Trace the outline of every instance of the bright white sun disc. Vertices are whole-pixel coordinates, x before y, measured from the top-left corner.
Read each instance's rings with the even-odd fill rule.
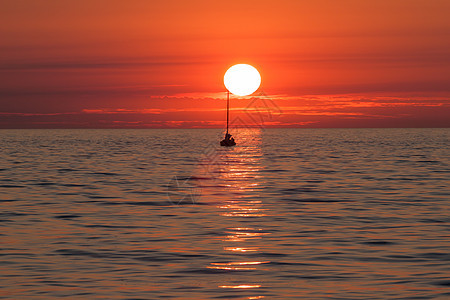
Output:
[[[257,69],[250,65],[246,64],[236,64],[228,69],[224,76],[224,83],[227,90],[236,95],[241,96],[246,96],[251,94],[255,92],[259,87],[261,83],[261,77]]]

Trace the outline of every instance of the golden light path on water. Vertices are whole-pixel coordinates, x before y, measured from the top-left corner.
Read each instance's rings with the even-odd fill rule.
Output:
[[[268,213],[262,201],[256,199],[262,183],[262,178],[258,175],[261,170],[261,129],[235,129],[235,136],[239,138],[238,146],[231,148],[221,148],[207,158],[200,164],[199,175],[214,180],[198,182],[201,192],[201,201],[207,201],[213,203],[218,209],[220,216],[225,217],[228,223],[234,226],[227,226],[220,238],[223,246],[223,250],[231,254],[230,259],[222,262],[212,262],[205,268],[214,270],[229,271],[232,276],[227,278],[227,282],[218,285],[217,287],[225,289],[242,290],[258,289],[264,286],[258,280],[258,276],[248,276],[245,272],[251,271],[268,272],[268,260],[255,260],[255,256],[259,253],[264,246],[264,237],[271,234],[260,225],[262,220]],[[246,296],[246,299],[263,299],[263,295]]]

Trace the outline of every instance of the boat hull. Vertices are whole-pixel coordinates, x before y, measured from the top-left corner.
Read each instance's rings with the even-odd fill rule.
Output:
[[[235,142],[230,140],[225,140],[225,139],[221,141],[220,144],[222,146],[228,147],[235,146],[236,144]]]

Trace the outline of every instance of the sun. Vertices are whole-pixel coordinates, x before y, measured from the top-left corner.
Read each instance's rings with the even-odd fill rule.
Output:
[[[257,69],[250,65],[246,64],[236,64],[229,68],[226,72],[224,76],[224,84],[228,91],[238,96],[246,96],[251,94],[255,92],[259,87],[261,83],[261,77]]]

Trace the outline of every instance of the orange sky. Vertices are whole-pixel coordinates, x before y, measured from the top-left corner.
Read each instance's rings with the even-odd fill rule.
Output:
[[[251,1],[191,1],[45,0],[0,0],[0,128],[107,128],[224,127],[225,90],[222,79],[227,68],[236,63],[249,63],[258,68],[262,76],[262,85],[256,95],[264,94],[263,99],[270,100],[277,113],[262,125],[269,127],[450,127],[450,0],[416,1],[412,0],[368,1]],[[247,115],[245,108],[257,103],[249,99],[232,99],[232,118]]]

